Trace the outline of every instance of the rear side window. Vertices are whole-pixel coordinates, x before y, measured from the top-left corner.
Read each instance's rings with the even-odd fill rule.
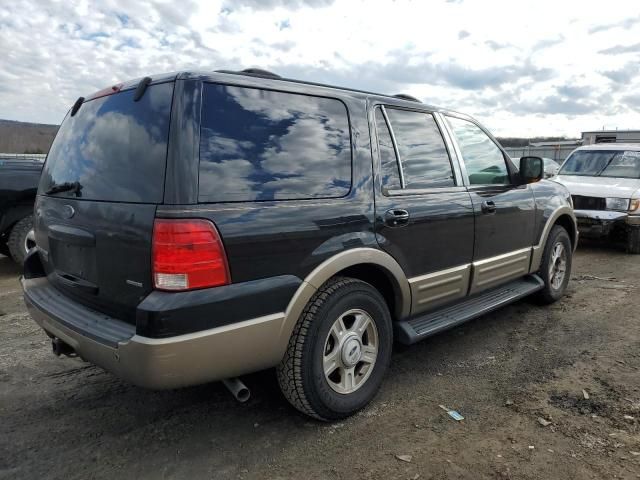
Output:
[[[133,101],[134,89],[84,102],[74,117],[68,115],[63,122],[50,149],[40,182],[40,193],[44,194],[57,186],[77,182],[77,188],[52,194],[56,196],[72,196],[80,199],[144,203],[161,203],[163,199],[165,170],[173,86],[173,82],[149,86],[142,98],[138,102]]]
[[[474,123],[454,117],[447,117],[458,143],[471,185],[485,185],[496,184],[505,185],[510,183],[510,179],[503,153],[487,134]]]
[[[455,185],[451,162],[442,136],[433,116],[427,113],[389,108],[385,108],[396,141],[405,183],[405,188],[410,189],[438,188],[454,186]]]
[[[377,133],[380,158],[381,168],[381,181],[383,188],[392,189],[400,189],[401,185],[397,158],[395,152],[391,135],[383,114],[382,109],[378,107],[375,114],[375,121]]]
[[[351,145],[347,110],[342,102],[335,99],[216,84],[204,84],[200,139],[199,201],[207,202],[278,200],[341,197],[347,195],[351,187]]]

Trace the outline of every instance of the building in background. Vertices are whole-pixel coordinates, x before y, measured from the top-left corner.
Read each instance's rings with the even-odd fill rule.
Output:
[[[640,143],[640,130],[600,130],[598,131],[590,131],[582,132],[582,137],[583,145],[589,145],[601,143]]]
[[[576,148],[582,145],[582,139],[565,140],[538,142],[531,142],[529,145],[521,147],[509,147],[505,148],[510,157],[515,158],[529,155],[552,159],[561,164],[567,156]]]

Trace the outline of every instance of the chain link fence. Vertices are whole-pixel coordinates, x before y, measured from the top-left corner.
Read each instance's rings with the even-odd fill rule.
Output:
[[[577,146],[575,145],[567,145],[565,146],[536,146],[514,147],[505,147],[505,149],[511,158],[518,158],[524,156],[537,156],[552,159],[561,164],[567,157]]]

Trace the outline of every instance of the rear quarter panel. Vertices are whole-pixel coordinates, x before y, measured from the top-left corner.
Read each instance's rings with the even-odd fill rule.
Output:
[[[199,130],[196,126],[200,113],[200,80],[187,80],[175,91],[183,94],[174,96],[174,112],[178,113],[172,121],[172,126],[181,135],[179,148],[169,148],[168,171],[164,205],[158,208],[157,216],[167,218],[203,218],[211,220],[220,232],[228,258],[232,281],[236,283],[283,275],[294,275],[302,280],[317,266],[326,259],[346,249],[361,247],[378,248],[374,233],[374,212],[371,150],[365,98],[360,94],[338,94],[328,89],[251,79],[237,76],[227,76],[226,83],[337,98],[346,105],[349,116],[352,151],[352,183],[350,192],[343,198],[222,203],[197,203],[197,193],[180,185],[198,185],[198,149],[192,147],[199,145]],[[177,177],[182,178],[178,185],[171,180]]]

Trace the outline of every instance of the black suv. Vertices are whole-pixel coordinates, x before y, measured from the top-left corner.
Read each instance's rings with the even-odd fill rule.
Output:
[[[33,239],[33,223],[32,216],[34,202],[41,172],[43,165],[42,160],[34,159],[27,157],[6,157],[0,156],[0,254],[11,257],[17,263],[22,264],[29,249],[35,245]]]
[[[571,261],[578,235],[567,189],[542,177],[542,159],[523,157],[518,170],[494,138],[471,117],[421,103],[407,95],[389,96],[280,78],[264,71],[165,74],[114,86],[76,102],[63,122],[46,160],[35,206],[35,247],[27,257],[22,284],[30,313],[52,339],[54,353],[80,356],[135,384],[152,388],[170,388],[226,379],[275,366],[283,393],[298,410],[325,421],[346,417],[366,405],[377,392],[390,360],[393,338],[407,345],[535,292],[542,301],[552,302],[562,297],[570,277]]]

